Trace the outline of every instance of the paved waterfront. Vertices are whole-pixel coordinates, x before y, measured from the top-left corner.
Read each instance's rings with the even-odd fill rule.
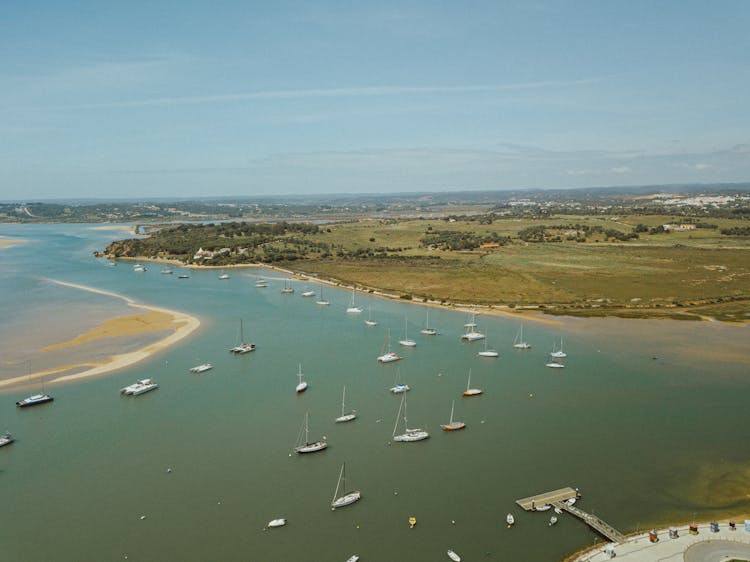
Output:
[[[730,531],[727,522],[720,523],[719,533],[711,533],[709,523],[699,525],[699,535],[689,535],[688,526],[678,526],[679,538],[670,540],[667,528],[658,531],[659,541],[653,544],[649,540],[648,532],[632,537],[624,544],[615,546],[616,560],[639,562],[718,562],[736,558],[750,560],[750,532],[744,531],[744,521],[737,521],[737,530]],[[602,545],[576,558],[573,562],[600,562],[612,559],[605,551],[606,545]]]

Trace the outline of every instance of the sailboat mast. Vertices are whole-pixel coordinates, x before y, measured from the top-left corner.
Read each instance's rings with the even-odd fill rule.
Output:
[[[400,420],[401,412],[404,405],[405,395],[406,394],[402,395],[402,400],[400,404],[396,419],[392,436],[395,437],[398,426],[398,424]]]
[[[468,391],[470,387],[471,369],[470,367],[467,383],[467,391]]]
[[[449,425],[453,426],[453,420],[454,410],[455,400],[453,400],[452,403],[450,419]]]
[[[345,385],[343,388],[342,399],[342,405],[341,414],[342,418],[344,416],[345,406],[345,387],[346,389]]]
[[[337,499],[338,495],[339,488],[344,474],[345,462],[342,466],[336,488],[332,499],[332,504]]]

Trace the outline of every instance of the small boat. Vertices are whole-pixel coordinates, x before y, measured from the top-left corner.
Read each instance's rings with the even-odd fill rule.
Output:
[[[294,293],[294,290],[291,284],[291,280],[285,278],[284,282],[284,286],[281,290],[282,295],[283,294],[290,294]]]
[[[447,556],[452,560],[455,562],[459,562],[461,561],[461,557],[455,552],[454,551],[449,549],[448,551],[447,549]]]
[[[143,272],[147,271],[147,269],[146,267],[139,264],[139,265],[134,266],[133,269],[134,272]]]
[[[548,511],[552,506],[548,504],[543,504],[545,505],[534,506],[534,510],[539,512]]]
[[[262,278],[258,278],[255,283],[255,287],[258,288],[264,288],[268,287],[267,281],[266,280]]]
[[[359,556],[357,555],[353,555],[349,558],[348,558],[346,562],[356,562],[359,560]]]
[[[466,329],[465,333],[461,335],[461,339],[469,342],[476,341],[486,338],[484,334],[476,330],[477,325],[475,321],[475,313],[476,312],[472,311],[471,321],[464,325]]]
[[[281,527],[285,525],[286,525],[286,519],[284,518],[277,518],[279,519],[274,519],[268,522],[267,525],[268,528],[272,528]]]
[[[344,492],[344,495],[338,496],[340,486],[344,490],[346,490],[346,474],[345,463],[343,463],[341,469],[339,477],[331,504],[331,508],[332,510],[352,504],[361,499],[361,493],[358,489],[350,492]]]
[[[189,277],[189,275],[185,274],[180,274],[179,276],[178,274],[178,279],[188,279]]]
[[[381,363],[385,363],[397,361],[403,359],[403,357],[390,350],[390,330],[387,331],[386,339],[384,343],[381,355],[377,357],[377,361]]]
[[[408,520],[410,528],[415,528],[413,527],[417,524],[417,520],[416,517],[410,516]]]
[[[563,341],[562,336],[560,340],[560,345],[559,349],[555,349],[557,348],[553,342],[553,349],[551,353],[550,354],[551,357],[556,358],[563,358],[567,357],[567,355],[563,350]]]
[[[452,403],[450,418],[449,424],[441,424],[440,427],[444,430],[449,431],[453,431],[463,429],[467,426],[464,422],[454,421],[453,417],[454,411],[455,399]]]
[[[577,500],[578,499],[574,497],[563,501],[562,503],[564,503],[568,505],[569,506],[571,506],[575,504]]]
[[[355,305],[355,289],[353,289],[349,306],[346,310],[347,313],[354,314],[358,314],[362,312],[362,308],[358,306]]]
[[[244,339],[243,321],[240,318],[240,331],[239,335],[240,343],[234,347],[230,348],[230,352],[236,354],[243,354],[254,351],[256,348],[255,344],[247,342]]]
[[[551,526],[557,523],[558,522],[558,518],[555,516],[551,516],[548,523],[548,526]]]
[[[508,513],[506,517],[507,528],[511,528],[514,525],[515,521],[514,516],[510,513]]]
[[[470,368],[467,383],[467,389],[463,393],[463,395],[468,397],[475,396],[483,394],[483,390],[476,388],[471,388],[470,386],[471,372]]]
[[[554,511],[557,515],[561,515],[563,512],[563,510],[558,507],[554,507]]]
[[[408,338],[408,319],[409,318],[405,317],[405,322],[404,339],[399,340],[399,344],[406,347],[414,347],[418,344],[415,341]]]
[[[566,366],[562,363],[557,361],[550,361],[545,364],[546,367],[551,368],[556,368],[561,369],[559,368],[563,368]]]
[[[356,410],[352,410],[350,413],[345,413],[345,392],[346,388],[344,385],[342,396],[341,414],[339,417],[335,418],[335,422],[338,423],[348,422],[353,420],[357,418]]]
[[[515,337],[513,345],[514,349],[526,350],[531,349],[531,345],[523,339],[523,325],[520,325],[519,329]]]
[[[487,344],[487,340],[485,337],[484,344],[484,350],[479,352],[478,351],[478,356],[483,357],[493,358],[497,358],[500,354],[494,349],[488,349]]]
[[[160,273],[163,275],[169,275],[173,274],[173,270],[168,268],[163,268]]]
[[[7,431],[3,432],[5,433],[0,434],[0,447],[7,445],[13,442],[14,440],[11,433]]]
[[[316,295],[315,291],[311,290],[307,290],[301,293],[302,298],[303,297],[312,297]]]
[[[412,429],[408,428],[408,423],[406,411],[406,395],[402,394],[402,399],[396,420],[392,437],[393,441],[398,442],[414,442],[423,440],[429,438],[429,433],[422,429]],[[404,433],[396,435],[399,424],[400,416],[402,409],[404,413],[403,417],[404,421]]]
[[[320,290],[320,298],[316,302],[317,305],[326,306],[330,305],[330,301],[326,300],[323,295],[323,287],[321,287]]]
[[[430,327],[429,318],[429,307],[427,310],[425,327],[424,328],[420,330],[420,333],[424,335],[437,335],[437,330],[433,328]]]
[[[47,394],[35,394],[23,399],[16,402],[17,407],[28,407],[43,404],[54,400],[54,398]]]
[[[327,448],[327,443],[325,440],[321,440],[310,442],[309,437],[309,413],[306,413],[303,425],[298,436],[297,444],[293,449],[294,453],[303,454],[317,452]],[[303,437],[303,432],[304,434],[304,440]]]
[[[139,380],[132,384],[125,387],[120,390],[120,393],[125,395],[136,396],[158,388],[158,384],[153,380],[149,378]]]
[[[221,273],[223,274],[219,275],[218,279],[222,280],[226,280],[229,279],[229,275],[225,273]]]
[[[371,319],[371,306],[368,306],[368,318],[369,319],[365,320],[365,324],[369,327],[373,327],[378,325],[378,322]]]
[[[190,370],[191,372],[196,373],[202,373],[211,370],[213,367],[213,365],[209,363],[205,363],[192,367]]]
[[[403,393],[409,391],[410,387],[406,384],[401,382],[400,369],[397,369],[396,377],[394,382],[394,386],[389,389],[391,393],[396,394]]]
[[[307,388],[308,384],[302,380],[303,372],[302,374],[301,368],[301,364],[299,364],[299,369],[298,374],[299,382],[295,389],[297,393],[301,393],[304,392]]]

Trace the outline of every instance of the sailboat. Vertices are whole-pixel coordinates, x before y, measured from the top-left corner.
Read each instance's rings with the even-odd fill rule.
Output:
[[[347,313],[358,314],[362,312],[362,308],[358,306],[355,305],[355,289],[352,289],[352,293],[350,302],[349,306],[346,310]]]
[[[244,354],[255,350],[255,344],[246,342],[244,338],[243,325],[242,319],[240,319],[240,343],[234,347],[230,348],[230,352],[237,354]]]
[[[255,287],[258,288],[266,288],[268,285],[266,280],[262,278],[258,278],[255,283]]]
[[[301,364],[299,364],[299,369],[298,374],[299,382],[297,386],[296,387],[296,392],[299,393],[304,392],[307,388],[307,382],[302,381],[302,378],[303,374],[301,370]]]
[[[368,308],[368,318],[369,319],[365,320],[365,324],[370,327],[378,326],[378,322],[371,319],[371,305],[369,305]]]
[[[22,408],[27,407],[38,405],[49,402],[54,400],[54,398],[48,394],[44,393],[44,380],[42,377],[41,382],[41,393],[32,395],[16,402],[17,406]],[[31,381],[31,377],[29,374],[29,378]]]
[[[497,358],[500,354],[494,349],[488,349],[487,344],[487,340],[485,337],[484,344],[484,350],[479,352],[478,351],[478,356],[485,357],[493,358]]]
[[[400,442],[411,442],[420,441],[428,438],[430,434],[426,431],[421,429],[412,429],[408,428],[408,423],[406,409],[406,395],[404,394],[400,405],[396,420],[392,437],[393,441]],[[404,433],[396,435],[398,427],[402,410],[403,410],[404,428]]]
[[[403,357],[390,350],[390,330],[388,330],[385,343],[384,341],[383,349],[384,353],[377,357],[377,362],[385,363],[397,361],[403,359]]]
[[[551,368],[563,368],[566,366],[561,362],[553,359],[545,364],[546,367]]]
[[[284,279],[284,286],[281,290],[281,293],[285,294],[289,294],[294,293],[294,290],[291,284],[291,280],[289,279]]]
[[[517,349],[526,350],[531,349],[531,345],[523,339],[523,325],[521,324],[517,333],[514,340],[513,348]]]
[[[315,296],[315,291],[309,288],[307,288],[303,293],[302,291],[301,296],[304,297],[311,297]]]
[[[309,420],[309,413],[306,413],[303,425],[300,430],[297,443],[293,450],[296,453],[301,454],[317,452],[327,448],[328,443],[324,440],[319,440],[314,442],[310,442],[309,437],[309,428],[308,424]],[[304,431],[304,441],[302,437]]]
[[[471,321],[464,325],[466,329],[465,333],[461,335],[461,340],[471,341],[475,341],[480,340],[485,338],[485,335],[476,329],[477,325],[475,321],[475,311],[472,311]]]
[[[451,411],[450,420],[448,424],[441,424],[440,427],[444,430],[449,431],[453,431],[463,429],[467,426],[464,422],[454,421],[453,417],[454,411],[455,399],[452,403]]]
[[[320,292],[320,298],[316,302],[317,305],[326,306],[330,305],[330,302],[324,298],[323,291],[323,287],[321,287]]]
[[[357,416],[355,409],[348,413],[345,413],[345,394],[346,388],[344,385],[342,396],[341,414],[339,417],[335,418],[335,422],[338,423],[346,422],[354,420]]]
[[[553,349],[551,353],[550,354],[551,357],[556,358],[563,358],[567,357],[567,355],[563,350],[563,338],[561,337],[560,341],[560,345],[559,349],[557,349],[553,341]]]
[[[408,325],[408,317],[405,317],[405,322],[404,339],[400,340],[399,339],[399,344],[403,346],[410,347],[414,347],[417,345],[415,341],[408,338],[408,331],[407,333]]]
[[[406,392],[410,390],[410,387],[406,384],[401,382],[400,367],[397,371],[396,378],[394,386],[389,389],[393,394],[397,394]]]
[[[430,327],[429,316],[429,309],[428,307],[426,314],[426,319],[425,328],[423,328],[420,332],[421,334],[426,335],[437,335],[437,330],[433,328]]]
[[[471,369],[469,369],[469,373],[467,383],[467,389],[463,393],[463,395],[468,397],[475,396],[483,394],[483,390],[476,388],[471,388],[470,382],[471,378]]]
[[[331,508],[332,510],[352,504],[361,499],[361,492],[357,490],[350,492],[344,492],[344,495],[338,497],[339,489],[346,490],[346,472],[345,463],[343,463],[341,469],[332,501],[331,502]]]
[[[227,273],[223,273],[219,275],[218,279],[222,280],[226,280],[229,279],[229,275]]]

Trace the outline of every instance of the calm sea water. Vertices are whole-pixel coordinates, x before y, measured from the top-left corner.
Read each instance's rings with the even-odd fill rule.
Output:
[[[467,560],[555,560],[597,539],[589,529],[565,514],[555,527],[547,527],[547,515],[522,512],[514,503],[517,498],[570,485],[582,489],[581,505],[627,533],[671,519],[709,518],[728,509],[750,511],[747,497],[722,498],[720,478],[712,505],[694,498],[708,467],[748,467],[747,406],[750,396],[748,329],[712,324],[565,319],[558,326],[526,321],[524,333],[534,348],[526,353],[511,350],[518,320],[480,316],[479,323],[501,355],[496,360],[477,357],[483,343],[460,343],[465,313],[430,309],[430,322],[441,334],[433,337],[418,334],[427,310],[423,307],[358,295],[364,315],[346,315],[350,292],[324,288],[331,307],[320,307],[300,294],[306,285],[296,282],[294,295],[282,295],[279,273],[229,269],[230,280],[220,281],[216,270],[192,271],[188,280],[159,274],[158,264],[137,275],[126,262],[115,268],[90,256],[120,234],[95,230],[86,225],[0,226],[0,235],[24,238],[31,243],[0,251],[0,285],[4,309],[3,330],[17,338],[47,315],[58,328],[74,331],[84,317],[124,313],[119,301],[72,291],[63,302],[47,293],[44,276],[121,293],[144,303],[183,311],[201,317],[201,329],[173,348],[135,366],[102,378],[54,387],[55,403],[21,411],[13,403],[26,393],[0,394],[0,429],[12,430],[18,441],[0,450],[2,558],[9,560],[184,560],[343,561],[356,552],[363,561],[442,560],[450,547]],[[409,425],[429,429],[430,440],[411,444],[389,444],[400,399],[389,394],[398,367],[412,390],[408,395]],[[362,501],[332,513],[329,506],[342,461],[347,463],[350,486],[362,489]],[[328,450],[308,456],[290,455],[306,411],[310,416],[311,438],[328,438]],[[161,389],[134,399],[121,398],[117,390],[141,377],[157,378]],[[562,371],[543,367],[554,340],[562,336],[569,356]],[[258,345],[255,353],[235,357],[226,350],[237,342],[240,317],[247,337]],[[389,327],[394,347],[406,360],[386,366],[376,363]],[[347,406],[359,411],[357,421],[337,425],[343,385],[347,386]],[[465,432],[441,432],[455,398],[457,418],[468,423]],[[483,397],[463,399],[469,369]],[[406,317],[417,348],[399,350]],[[302,396],[294,393],[299,362],[310,387]],[[216,368],[202,376],[189,373],[189,367],[209,360]],[[265,523],[278,516],[289,519],[285,528],[264,530]],[[380,325],[370,329],[363,324],[369,306]],[[272,279],[266,290],[253,286],[258,273]],[[515,513],[517,525],[508,531],[503,523],[507,512]],[[406,522],[411,515],[419,519],[414,530]],[[71,325],[59,311],[67,307]],[[732,351],[717,354],[717,345]]]

